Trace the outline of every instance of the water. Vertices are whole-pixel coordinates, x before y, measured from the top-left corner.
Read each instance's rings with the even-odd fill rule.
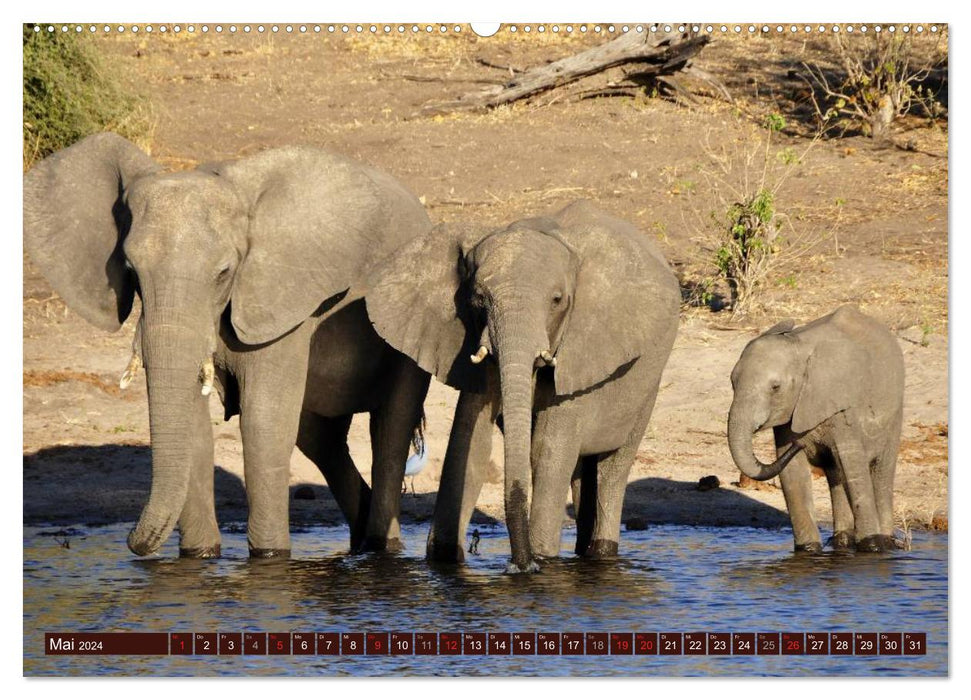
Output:
[[[29,675],[341,675],[746,676],[753,675],[898,676],[947,674],[947,535],[915,532],[912,551],[873,555],[793,556],[790,532],[742,528],[659,526],[640,532],[623,533],[622,558],[611,562],[590,562],[567,556],[545,564],[541,575],[513,578],[502,573],[509,552],[505,530],[482,527],[481,554],[462,566],[431,566],[423,560],[424,527],[406,527],[403,534],[410,549],[400,556],[346,556],[346,528],[313,528],[293,534],[294,559],[287,561],[249,561],[244,534],[224,532],[223,559],[207,561],[178,560],[174,539],[158,559],[136,560],[125,550],[126,525],[74,531],[67,549],[49,528],[24,528],[24,674]],[[76,657],[43,655],[43,632],[286,632],[376,631],[627,632],[800,632],[864,631],[927,632],[928,655],[914,657],[797,656],[421,657],[238,656],[234,657],[122,656]],[[564,539],[564,552],[573,550],[569,531]]]

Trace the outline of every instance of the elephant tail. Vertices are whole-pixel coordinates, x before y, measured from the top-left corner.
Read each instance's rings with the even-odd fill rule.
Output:
[[[417,423],[413,429],[412,445],[416,454],[422,454],[425,449],[425,438],[424,433],[427,425],[426,421],[426,417],[423,407]]]
[[[426,424],[424,412],[423,411],[414,430],[412,441],[412,446],[415,453],[406,459],[404,475],[413,477],[417,474],[425,467],[427,460],[426,446],[424,436],[424,431]]]

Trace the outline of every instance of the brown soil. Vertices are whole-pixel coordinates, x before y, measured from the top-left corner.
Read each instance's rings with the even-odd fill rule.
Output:
[[[715,155],[763,153],[765,132],[757,127],[770,112],[784,112],[792,127],[772,138],[769,171],[778,175],[788,147],[800,156],[777,193],[776,206],[787,215],[789,237],[810,242],[804,255],[786,260],[767,280],[755,309],[743,320],[687,304],[652,420],[631,476],[624,516],[636,523],[781,526],[788,524],[781,489],[740,490],[725,438],[731,368],[747,341],[782,317],[805,322],[852,301],[897,332],[907,367],[904,432],[896,482],[897,523],[902,527],[947,527],[948,313],[947,123],[905,119],[893,137],[911,150],[876,144],[862,137],[817,141],[810,149],[809,122],[792,115],[807,100],[789,71],[803,60],[826,60],[826,45],[801,38],[717,38],[701,54],[696,63],[726,83],[737,105],[703,96],[689,107],[647,95],[577,100],[569,87],[484,114],[418,115],[423,104],[445,100],[507,78],[510,73],[479,62],[526,68],[573,53],[598,39],[543,36],[479,39],[463,34],[352,38],[288,35],[100,36],[96,40],[123,73],[149,93],[158,115],[153,156],[175,169],[298,142],[324,146],[388,170],[420,195],[434,221],[477,220],[497,224],[550,210],[578,197],[589,198],[655,236],[689,288],[701,280],[711,256],[709,214],[731,200],[716,178]],[[96,330],[65,308],[28,259],[24,260],[24,520],[29,523],[96,523],[136,519],[151,477],[144,376],[122,393],[115,387],[131,353],[132,321],[113,336]],[[405,520],[426,520],[431,511],[457,393],[434,381],[426,404],[430,461],[403,502]],[[223,422],[218,401],[212,401],[218,513],[222,523],[246,520],[238,420]],[[342,519],[318,472],[300,453],[293,454],[291,485],[310,485],[317,499],[292,501],[295,523],[339,523]],[[492,469],[475,517],[501,519],[501,438],[496,434]],[[352,453],[369,479],[367,421],[362,416],[352,426]],[[819,519],[826,524],[831,517],[824,478],[815,481]],[[699,479],[715,475],[722,486],[698,491]],[[587,79],[575,89],[595,87],[601,76]],[[746,169],[736,157],[730,179]],[[748,167],[761,174],[764,157]]]

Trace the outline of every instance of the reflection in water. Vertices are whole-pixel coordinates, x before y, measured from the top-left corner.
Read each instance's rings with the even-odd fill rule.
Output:
[[[947,536],[917,534],[913,551],[874,555],[793,556],[789,532],[736,528],[660,527],[624,534],[622,559],[593,563],[569,556],[545,562],[540,576],[503,576],[509,546],[503,529],[481,527],[480,554],[463,566],[428,565],[418,552],[424,536],[420,528],[404,528],[412,550],[400,556],[346,555],[346,532],[341,528],[317,528],[293,534],[294,559],[284,562],[245,559],[245,534],[224,535],[225,558],[214,561],[179,560],[174,544],[159,559],[135,560],[122,549],[126,527],[93,528],[73,538],[68,550],[36,528],[24,528],[25,674],[139,674],[194,675],[236,674],[383,675],[523,674],[528,675],[942,675],[947,673]],[[410,657],[45,657],[41,649],[44,631],[450,631],[927,631],[929,656],[904,658],[874,657]],[[574,545],[566,536],[564,554]]]

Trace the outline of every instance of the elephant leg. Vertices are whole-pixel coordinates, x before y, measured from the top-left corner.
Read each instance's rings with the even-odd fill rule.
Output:
[[[554,557],[559,555],[565,511],[565,496],[570,490],[571,477],[578,461],[579,445],[578,431],[575,422],[562,411],[547,410],[537,416],[533,433],[532,448],[532,500],[530,508],[530,537],[533,554],[544,557]]]
[[[400,363],[394,372],[394,383],[386,401],[371,416],[370,428],[373,460],[371,473],[372,491],[363,549],[370,551],[398,551],[402,549],[399,520],[400,504],[405,467],[414,434],[421,420],[423,404],[431,377],[410,360],[400,356]]]
[[[587,552],[593,537],[594,524],[596,520],[597,486],[597,473],[598,455],[587,455],[579,458],[573,476],[571,485],[573,497],[577,532],[575,548],[575,553],[582,556]]]
[[[833,543],[834,549],[843,551],[852,549],[855,545],[855,530],[853,514],[848,498],[841,470],[836,465],[835,461],[830,457],[824,469],[830,492],[833,515]]]
[[[804,552],[817,553],[822,551],[822,544],[814,512],[811,470],[804,454],[800,453],[790,461],[789,465],[781,472],[779,476],[793,531],[794,547],[795,552]],[[779,454],[784,452],[784,447]]]
[[[629,476],[641,442],[645,434],[657,397],[660,377],[656,376],[652,381],[652,389],[641,410],[625,443],[613,452],[599,456],[596,467],[596,513],[590,542],[583,552],[584,556],[595,558],[607,558],[616,556],[619,548],[620,530],[624,502]]]
[[[221,539],[215,512],[214,495],[214,445],[208,398],[200,395],[194,399],[193,404],[189,409],[191,434],[187,438],[192,447],[188,493],[178,524],[180,535],[180,556],[188,558],[219,558],[221,551]]]
[[[496,419],[496,403],[485,393],[462,392],[459,397],[444,459],[433,519],[426,546],[426,555],[429,560],[462,563],[465,558],[465,535],[483,483],[492,448],[493,427]]]
[[[799,452],[789,463],[779,476],[793,531],[794,547],[795,552],[804,552],[817,553],[822,551],[822,544],[818,527],[815,517],[812,490],[811,468],[804,452]],[[785,453],[792,441],[792,435],[784,426],[774,428],[775,443],[779,457]]]
[[[353,552],[361,547],[364,541],[368,514],[370,509],[371,489],[358,471],[348,450],[347,437],[353,416],[327,418],[304,410],[301,414],[296,446],[318,467],[325,479],[350,528],[350,547]]]
[[[880,534],[892,538],[894,527],[893,500],[893,490],[901,429],[902,415],[898,414],[890,428],[891,433],[872,472],[872,480],[878,518]]]
[[[840,467],[854,518],[856,545],[857,551],[882,551],[892,547],[892,536],[881,534],[870,469],[870,461],[867,457],[858,438],[850,427],[846,426],[836,437],[836,452],[835,457]]]
[[[289,513],[289,492],[290,460],[297,436],[305,389],[311,328],[306,325],[248,358],[240,377],[240,426],[243,445],[244,473],[249,509],[247,534],[250,556],[258,558],[288,557],[290,552]]]
[[[597,559],[615,557],[618,552],[623,504],[628,479],[636,454],[640,438],[635,442],[631,441],[614,451],[599,458],[596,471],[596,507],[594,524],[590,542],[583,554],[587,557]]]

